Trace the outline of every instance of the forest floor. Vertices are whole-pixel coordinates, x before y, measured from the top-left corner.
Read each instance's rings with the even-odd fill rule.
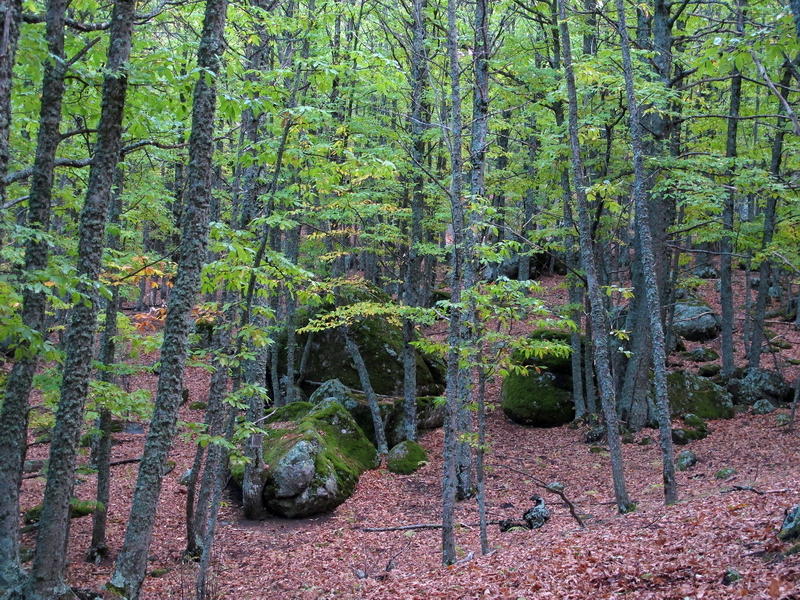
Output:
[[[489,519],[521,518],[533,493],[544,495],[553,516],[541,530],[500,533],[496,525],[489,528],[490,555],[481,555],[476,501],[463,501],[457,506],[459,564],[441,567],[441,531],[436,529],[372,532],[363,529],[440,523],[443,430],[428,431],[420,440],[430,456],[429,463],[411,476],[395,475],[382,468],[364,473],[353,496],[329,515],[301,520],[273,518],[260,522],[244,521],[236,495],[228,494],[220,515],[211,574],[213,598],[238,600],[343,598],[386,599],[558,598],[713,599],[738,598],[800,600],[800,555],[781,556],[788,547],[775,538],[786,510],[800,502],[800,442],[778,422],[787,409],[765,416],[741,414],[730,420],[709,422],[710,437],[687,445],[700,459],[694,468],[678,474],[679,503],[664,507],[659,444],[623,446],[628,491],[638,508],[625,516],[616,512],[607,450],[596,452],[584,442],[585,428],[532,429],[510,423],[498,408],[488,414],[489,465],[486,485]],[[178,438],[170,458],[178,465],[165,479],[151,551],[151,574],[143,586],[143,599],[193,598],[193,566],[180,563],[185,542],[184,509],[186,492],[177,479],[190,467],[195,449],[185,438]],[[82,561],[91,535],[91,517],[72,520],[68,577],[73,586],[98,589],[108,581],[123,538],[138,467],[136,463],[113,466],[108,534],[111,557],[96,565]],[[765,368],[778,360],[790,382],[798,375],[785,361],[800,354],[800,335],[789,325],[774,324],[776,331],[794,343],[794,348],[765,358]],[[144,434],[115,434],[113,461],[141,457]],[[558,498],[537,487],[532,479],[561,483],[587,525],[582,529]],[[192,401],[206,399],[209,375],[202,368],[189,368],[186,381]],[[32,476],[23,483],[22,506],[25,510],[40,502],[45,481]],[[94,476],[80,475],[75,495],[87,500],[94,496]],[[155,377],[142,374],[133,384],[155,391]],[[182,407],[181,420],[202,421],[202,412]],[[738,572],[742,579],[728,586],[721,582],[728,567]],[[47,458],[47,445],[32,445],[28,458]],[[487,390],[491,406],[499,404],[499,387],[495,384]],[[736,469],[736,475],[720,480],[714,475],[724,467]],[[552,284],[549,291],[555,304],[567,292]],[[642,430],[635,439],[658,438],[658,431]],[[34,533],[23,535],[23,545],[34,545]]]

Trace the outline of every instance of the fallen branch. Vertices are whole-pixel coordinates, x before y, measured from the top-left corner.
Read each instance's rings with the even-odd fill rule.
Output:
[[[537,485],[549,492],[555,494],[560,497],[562,501],[566,504],[572,516],[576,521],[580,528],[586,528],[586,525],[578,513],[574,505],[566,496],[563,489],[561,489],[554,487],[535,477],[529,473],[515,468],[508,465],[498,464],[490,464],[485,466],[502,467],[529,478]]]
[[[127,459],[115,461],[110,462],[110,466],[115,466],[127,464],[137,463],[141,461],[141,458],[134,458],[130,459]]]
[[[760,495],[779,493],[784,493],[792,491],[786,488],[781,489],[765,490],[760,490],[755,488],[751,486],[743,485],[733,485],[730,489],[722,490],[721,493],[729,493],[735,491],[750,491]]]
[[[441,529],[443,524],[431,523],[429,524],[419,524],[402,526],[384,527],[378,527],[374,528],[370,527],[364,527],[358,528],[362,531],[369,532],[409,531],[407,530],[432,529]],[[479,527],[481,523],[458,523],[457,526],[467,528]],[[487,524],[497,524],[500,522],[496,520],[487,522]]]

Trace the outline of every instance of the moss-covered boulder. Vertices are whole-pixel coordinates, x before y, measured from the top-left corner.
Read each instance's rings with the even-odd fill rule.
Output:
[[[690,298],[678,301],[675,305],[674,312],[673,328],[676,334],[690,341],[705,341],[717,338],[721,331],[721,317],[715,313],[709,304],[702,300]]]
[[[675,465],[678,471],[685,471],[696,465],[698,461],[698,459],[695,453],[689,450],[687,450],[680,453],[675,462]]]
[[[357,318],[357,323],[351,326],[349,335],[358,346],[366,365],[372,387],[377,394],[392,396],[403,395],[403,336],[400,324],[382,314],[367,315]],[[322,382],[336,378],[349,388],[362,389],[360,378],[346,349],[344,335],[340,327],[333,328],[297,335],[298,349],[308,354],[301,386],[309,395],[316,386],[311,382]],[[313,318],[319,318],[328,312],[362,303],[390,305],[394,302],[389,295],[373,286],[343,284],[336,290],[334,303],[323,306],[316,314],[306,313],[298,317],[298,326],[304,326]],[[417,351],[417,392],[422,395],[439,395],[443,393],[446,373],[446,365],[441,357]],[[285,338],[278,338],[279,355],[284,356]]]
[[[527,341],[533,352],[517,351],[512,358],[513,363],[527,367],[527,374],[511,373],[504,378],[501,390],[501,406],[506,416],[516,423],[537,427],[555,427],[571,422],[575,417],[575,410],[572,398],[572,373],[569,352],[570,332],[540,330],[531,334]]]
[[[421,445],[415,441],[410,440],[406,440],[392,447],[387,456],[387,467],[389,471],[399,474],[409,474],[414,472],[422,466],[427,460],[427,455]]]
[[[766,369],[752,368],[742,372],[742,377],[731,379],[728,383],[727,388],[732,394],[737,404],[753,405],[759,400],[764,399],[768,400],[774,405],[779,405],[792,399],[793,390],[780,373]]]
[[[667,377],[669,403],[672,417],[676,418],[691,413],[703,419],[728,419],[734,416],[732,396],[725,389],[706,378],[682,370],[669,373]]]
[[[344,406],[353,417],[371,443],[376,444],[376,438],[372,413],[365,395],[349,388],[336,378],[325,382],[310,396],[309,402],[317,404],[328,398]],[[405,428],[406,411],[404,398],[380,396],[378,402],[384,425],[387,441],[390,447],[407,439]],[[416,399],[416,409],[418,430],[442,427],[444,420],[444,403],[438,401],[440,396],[423,396]]]
[[[264,441],[265,483],[262,494],[265,508],[275,514],[292,518],[310,516],[330,511],[351,496],[362,472],[377,466],[378,456],[375,447],[370,443],[347,410],[335,400],[324,400],[319,405],[303,402],[296,402],[276,410],[265,420],[264,428],[267,432]],[[243,466],[231,469],[234,479],[241,485]]]
[[[81,500],[77,498],[70,498],[70,519],[79,518],[93,514],[97,506],[97,502],[93,500]],[[44,507],[40,504],[25,512],[24,521],[27,525],[39,522]]]

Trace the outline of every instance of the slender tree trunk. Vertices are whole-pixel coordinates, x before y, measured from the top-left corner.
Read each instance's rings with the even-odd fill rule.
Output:
[[[371,412],[376,439],[378,452],[381,456],[385,456],[388,452],[388,447],[386,437],[385,428],[375,393],[371,384],[369,374],[358,346],[352,339],[349,334],[349,327],[344,326],[344,336],[347,350],[351,358],[358,373],[362,387],[366,395],[369,407]]]
[[[93,517],[92,539],[86,557],[87,562],[95,562],[105,557],[108,552],[106,540],[107,510],[110,494],[111,430],[112,414],[106,406],[100,406],[97,427],[99,432],[93,444],[91,461],[97,469],[97,478],[96,505]],[[104,368],[101,372],[100,379],[108,383],[117,383],[113,373],[113,366],[116,360],[116,349],[115,338],[118,334],[117,317],[121,302],[118,286],[113,286],[112,297],[107,303],[106,308],[103,332],[101,337],[99,359]],[[122,190],[124,171],[119,165],[115,171],[115,179],[108,219],[111,226],[119,226],[122,206]],[[107,249],[112,250],[119,250],[119,235],[115,232],[107,235]]]
[[[137,600],[146,571],[148,554],[161,486],[164,465],[175,434],[177,413],[183,387],[183,375],[191,326],[190,312],[199,289],[208,233],[208,213],[210,202],[213,147],[213,129],[216,101],[216,77],[224,47],[224,33],[227,0],[207,0],[202,34],[198,51],[198,69],[202,74],[195,83],[191,133],[189,141],[189,165],[187,175],[187,196],[182,219],[181,254],[175,286],[170,294],[161,355],[161,368],[154,412],[141,463],[124,543],[108,587],[129,600]]]
[[[61,393],[50,448],[47,479],[33,565],[26,585],[28,598],[53,598],[69,592],[62,579],[66,563],[66,551],[69,535],[71,497],[85,403],[92,374],[92,361],[99,306],[99,297],[96,287],[102,264],[104,232],[113,181],[121,146],[122,124],[127,86],[127,66],[131,50],[135,1],[131,0],[117,0],[114,5],[107,63],[107,73],[104,79],[101,113],[87,193],[80,220],[77,274],[82,279],[78,287],[82,297],[73,309],[72,319],[66,335],[66,356],[63,371]]]
[[[722,376],[726,379],[732,376],[735,367],[734,360],[733,334],[734,316],[732,281],[732,264],[734,220],[735,186],[731,185],[731,189],[725,198],[722,215],[723,235],[721,241],[720,274],[721,332]],[[731,162],[729,173],[732,179],[736,171],[735,160],[737,156],[737,135],[739,119],[739,111],[741,99],[742,77],[738,68],[734,67],[731,80],[729,114],[727,126],[726,156]],[[737,2],[737,35],[744,36],[744,14]]]
[[[661,305],[658,284],[656,279],[657,269],[651,232],[649,210],[645,178],[644,155],[642,145],[640,111],[635,94],[633,68],[623,0],[616,0],[622,55],[622,63],[625,82],[627,105],[630,121],[630,128],[634,165],[634,176],[633,191],[640,243],[647,311],[652,339],[652,352],[654,375],[656,414],[658,418],[663,467],[662,472],[666,504],[674,504],[678,500],[671,432],[671,424],[667,390],[665,341],[660,309]]]
[[[423,227],[422,223],[425,199],[423,166],[425,145],[424,134],[427,128],[426,122],[428,110],[423,99],[428,77],[427,58],[425,48],[426,31],[425,14],[426,0],[414,0],[412,5],[413,31],[411,58],[411,121],[413,177],[413,187],[411,201],[411,231],[407,269],[405,279],[404,302],[407,307],[415,307],[420,305],[422,268],[423,257],[419,248],[423,241]],[[405,405],[405,437],[410,440],[417,440],[417,423],[416,404],[417,390],[416,373],[417,353],[413,345],[415,330],[413,320],[404,316],[403,328],[404,401]]]
[[[19,553],[19,492],[25,455],[28,417],[28,401],[39,352],[45,337],[47,297],[24,282],[23,290],[22,323],[33,332],[35,342],[20,339],[12,370],[8,378],[0,415],[0,474],[0,590],[11,587],[20,581]],[[56,150],[60,139],[59,131],[66,65],[64,54],[64,25],[66,0],[49,0],[46,19],[46,32],[48,51],[52,59],[45,63],[43,81],[37,146],[29,195],[27,226],[41,235],[30,236],[26,244],[24,273],[31,276],[30,285],[36,280],[36,273],[48,268],[49,246],[45,234],[49,231],[52,190]],[[4,23],[11,31],[15,22],[13,13],[6,13]]]
[[[595,364],[600,387],[601,402],[605,418],[612,466],[612,477],[618,511],[622,513],[630,512],[635,506],[629,499],[625,482],[614,385],[612,378],[609,353],[609,331],[603,298],[598,277],[591,233],[591,221],[586,193],[587,186],[585,180],[578,134],[578,105],[566,11],[563,0],[558,0],[559,18],[569,105],[568,127],[572,157],[572,172],[575,192],[578,202],[578,220],[581,258],[586,275],[587,287],[591,309],[590,318],[593,335]]]
[[[766,305],[770,287],[772,274],[771,260],[765,257],[759,266],[759,280],[757,296],[752,321],[751,340],[748,357],[748,368],[759,368],[763,343],[768,342],[764,334]],[[764,219],[761,249],[766,250],[772,242],[776,225],[777,208],[778,198],[776,194],[767,194],[767,200],[764,212]],[[771,175],[774,179],[779,180],[783,145],[784,131],[779,123],[773,143],[770,168]],[[791,65],[786,64],[784,73],[781,83],[781,90],[788,90],[791,79]],[[778,114],[785,114],[785,108],[781,101],[778,110]],[[788,95],[788,91],[783,91],[784,98]]]
[[[22,0],[0,0],[0,60],[0,207],[4,206],[7,200],[6,191],[6,179],[10,154],[10,131],[12,119],[11,94],[14,67],[22,18]]]

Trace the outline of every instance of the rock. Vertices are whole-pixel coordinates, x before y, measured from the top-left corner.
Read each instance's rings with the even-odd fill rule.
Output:
[[[188,486],[192,473],[192,469],[187,469],[178,479],[178,484],[184,486]]]
[[[675,464],[678,471],[685,471],[696,465],[698,461],[698,459],[695,453],[689,450],[681,452],[676,461]]]
[[[427,462],[427,456],[425,451],[420,444],[415,441],[407,440],[392,447],[387,456],[387,467],[389,471],[399,474],[409,474],[414,472]]]
[[[707,341],[717,338],[721,331],[721,319],[706,302],[696,299],[689,299],[676,302],[674,311],[673,328],[676,334],[690,341]]]
[[[713,377],[718,374],[721,370],[721,365],[714,363],[707,363],[700,366],[698,370],[698,374],[703,377],[709,378]]]
[[[795,507],[786,511],[785,517],[780,530],[776,536],[783,542],[791,542],[800,539],[800,505],[796,505]]]
[[[711,265],[703,265],[695,267],[693,271],[693,275],[698,278],[703,279],[715,279],[719,278],[719,273],[716,268]]]
[[[30,460],[25,460],[23,468],[23,473],[33,473],[38,472],[45,468],[46,464],[47,464],[45,460]]]
[[[722,584],[726,586],[731,585],[741,580],[742,578],[738,571],[731,567],[728,567],[724,573],[722,579]]]
[[[572,371],[569,350],[570,332],[540,330],[533,333],[529,338],[531,345],[537,346],[546,353],[540,357],[526,357],[520,352],[516,352],[512,360],[517,364],[528,367],[528,375],[512,372],[504,378],[501,390],[501,406],[506,416],[516,423],[537,427],[556,427],[571,422],[575,417],[575,410],[572,398]]]
[[[760,399],[755,402],[752,407],[752,414],[757,415],[764,415],[769,414],[775,411],[775,407],[769,400],[765,399]]]
[[[682,353],[682,357],[693,362],[703,363],[713,361],[719,359],[719,353],[710,348],[700,346],[691,351]]]
[[[737,474],[736,469],[730,467],[726,467],[721,469],[715,474],[715,478],[719,480],[727,479]]]
[[[362,471],[378,466],[378,453],[343,405],[331,399],[326,399],[316,406],[310,403],[296,402],[275,410],[263,425],[267,433],[264,439],[265,484],[262,493],[265,508],[274,514],[292,518],[311,516],[329,511],[351,496]],[[233,465],[232,470],[233,479],[241,485],[244,465]]]
[[[372,413],[364,394],[349,389],[336,378],[325,382],[310,396],[309,402],[316,405],[326,399],[332,399],[345,407],[370,441],[376,445],[376,440]],[[378,400],[388,444],[392,447],[406,439],[405,424],[405,398],[379,397]],[[431,429],[441,427],[444,421],[445,404],[439,401],[441,396],[424,396],[417,398],[417,407],[416,405],[418,429]]]
[[[195,401],[191,403],[190,403],[188,408],[191,410],[206,410],[207,406],[207,402],[201,401]]]
[[[687,371],[676,371],[668,374],[667,378],[669,403],[672,417],[674,418],[691,413],[703,419],[733,418],[734,412],[732,396],[725,389],[706,378],[691,373]]]
[[[92,514],[97,504],[94,500],[84,501],[74,497],[70,499],[70,518],[80,518]],[[24,523],[29,524],[37,523],[40,520],[43,507],[40,504],[26,511],[24,518]]]
[[[699,431],[706,432],[707,428],[705,421],[697,415],[689,413],[684,416],[683,419],[684,422],[687,426]]]
[[[672,429],[672,439],[674,444],[679,445],[685,445],[693,441],[703,439],[707,436],[707,432],[700,431],[692,429],[674,428],[676,429]]]
[[[733,396],[737,404],[753,405],[757,401],[761,399],[767,399],[774,405],[790,401],[793,393],[791,386],[787,384],[783,377],[777,372],[759,368],[753,368],[745,370],[744,377],[730,380],[727,387]]]
[[[351,328],[350,336],[358,346],[365,362],[372,386],[377,395],[398,396],[403,394],[403,336],[400,324],[382,315],[373,315],[360,318],[358,325]],[[361,389],[360,378],[345,347],[344,335],[339,327],[297,336],[298,349],[302,352],[312,334],[306,368],[301,386],[308,394],[315,390],[312,381],[318,382],[338,378],[347,388]],[[315,315],[306,314],[298,323],[299,327],[307,324],[312,317],[319,317],[327,311],[364,302],[375,304],[389,304],[393,302],[389,295],[373,286],[366,289],[360,286],[343,284],[337,291],[334,305],[328,305]],[[439,395],[443,393],[447,366],[438,355],[417,352],[417,390],[422,395]],[[278,351],[284,362],[286,340],[284,336],[278,339]],[[280,368],[285,371],[285,364]]]

